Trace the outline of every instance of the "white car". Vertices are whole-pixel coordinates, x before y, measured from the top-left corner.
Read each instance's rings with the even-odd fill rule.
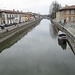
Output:
[[[2,30],[3,29],[5,28],[5,24],[1,24],[0,26]]]

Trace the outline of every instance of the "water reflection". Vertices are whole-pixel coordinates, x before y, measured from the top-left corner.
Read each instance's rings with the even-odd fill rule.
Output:
[[[74,55],[75,55],[75,41],[74,41],[67,35],[68,40],[68,44],[70,47]]]
[[[53,24],[51,22],[51,25],[49,25],[50,33],[51,37],[55,39],[56,37],[57,39],[58,41],[58,45],[61,46],[62,49],[65,50],[66,50],[67,46],[67,41],[66,41],[63,43],[62,43],[60,38],[60,41],[57,37],[58,37],[58,33],[59,29]]]
[[[0,43],[0,53],[5,49],[6,49],[10,47],[14,44],[18,42],[17,41],[21,39],[23,36],[27,35],[27,33],[31,31],[34,27],[40,23],[37,24],[34,26],[32,26],[28,28],[17,33],[11,37]]]
[[[58,33],[59,29],[53,24],[51,23],[49,26],[50,34],[53,39],[57,39],[58,41],[58,45],[62,47],[61,48],[64,50],[67,50],[67,44],[68,44],[72,51],[75,56],[75,43],[67,34],[68,41],[65,41],[65,43],[62,43],[61,40],[58,40]]]
[[[55,25],[51,23],[50,25],[49,23],[49,28],[51,37],[55,39],[56,38],[57,38],[58,33],[58,29]]]
[[[50,34],[49,27],[49,21],[47,20],[42,20],[40,24],[33,30],[24,37],[14,45],[1,53],[0,56],[0,75],[74,75],[75,73],[75,67],[74,62],[75,64],[75,58],[72,53],[71,50],[70,50],[67,48],[65,48],[69,50],[64,51],[60,48],[58,44],[58,40],[57,39],[53,40]]]
[[[70,44],[72,43],[68,41],[68,45],[69,45],[74,55],[75,55],[75,47],[74,49],[75,44]]]
[[[66,41],[63,43],[62,44],[61,39],[58,39],[58,45],[60,45],[63,50],[66,50],[67,46],[67,42]]]

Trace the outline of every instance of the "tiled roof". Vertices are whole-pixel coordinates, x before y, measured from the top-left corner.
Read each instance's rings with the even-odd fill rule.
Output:
[[[23,12],[21,12],[13,10],[0,10],[0,12],[10,13],[15,14],[26,14]]]
[[[34,13],[30,12],[25,12],[26,15],[32,15]]]
[[[75,5],[71,5],[73,6],[67,6],[60,9],[60,11],[65,10],[70,10],[75,9]]]

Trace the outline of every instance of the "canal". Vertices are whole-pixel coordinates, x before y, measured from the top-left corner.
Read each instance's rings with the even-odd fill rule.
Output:
[[[64,44],[59,43],[58,38],[57,32],[57,28],[52,24],[51,23],[49,20],[45,19],[43,19],[38,25],[34,27],[29,29],[26,33],[22,35],[22,38],[21,36],[17,36],[17,39],[20,39],[18,40],[13,43],[12,42],[13,42],[12,38],[11,38],[4,43],[6,44],[0,44],[1,45],[0,47],[1,51],[0,56],[0,75],[75,75],[75,56],[72,51],[68,43]],[[8,44],[7,41],[11,42]]]

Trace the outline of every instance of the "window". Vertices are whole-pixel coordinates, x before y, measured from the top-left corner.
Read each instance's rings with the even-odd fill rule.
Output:
[[[69,14],[69,10],[66,10],[66,14]]]
[[[12,13],[11,15],[11,19],[13,17]]]
[[[13,17],[15,17],[15,14],[13,14]]]
[[[71,14],[74,14],[74,10],[71,10]]]
[[[15,13],[15,17],[18,17],[17,13],[16,15]]]
[[[10,14],[8,14],[8,18],[10,18]]]
[[[8,15],[7,13],[7,17],[8,19]]]
[[[11,19],[11,15],[10,13],[10,17]]]
[[[75,22],[75,18],[74,16],[74,20]]]
[[[65,14],[64,13],[64,11],[61,11],[61,15]]]
[[[0,12],[0,18],[2,18],[2,14]]]
[[[5,14],[3,12],[2,17],[3,18],[5,18]]]

